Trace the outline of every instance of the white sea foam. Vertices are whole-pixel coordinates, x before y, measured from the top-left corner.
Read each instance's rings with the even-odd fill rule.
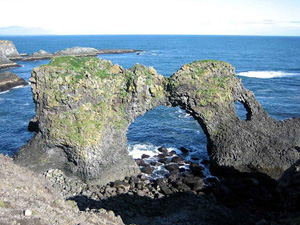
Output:
[[[25,85],[18,85],[20,86],[16,86],[11,89],[17,89],[25,87]]]
[[[150,155],[150,157],[152,157],[156,154],[158,153],[158,147],[157,147],[153,145],[140,144],[136,144],[134,145],[129,145],[128,147],[129,155],[133,157],[135,159],[139,159],[144,154]]]
[[[1,92],[0,93],[1,94],[3,94],[9,92],[9,90]]]
[[[295,76],[300,75],[300,74],[294,73],[289,73],[281,71],[250,71],[246,72],[241,72],[236,75],[248,77],[257,78],[267,79],[280,77]]]

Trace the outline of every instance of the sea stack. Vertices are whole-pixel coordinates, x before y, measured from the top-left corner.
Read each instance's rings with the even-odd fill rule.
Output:
[[[0,56],[1,54],[1,53],[6,57],[11,60],[17,60],[22,59],[22,58],[19,53],[14,44],[12,41],[2,40],[0,40]]]
[[[23,79],[18,76],[17,75],[10,72],[5,72],[1,74],[0,75],[0,92],[3,92],[11,89],[12,88],[19,86],[26,86],[27,84],[27,82]]]

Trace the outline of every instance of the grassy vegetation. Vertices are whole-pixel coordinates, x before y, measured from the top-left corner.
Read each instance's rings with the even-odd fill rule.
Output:
[[[4,201],[0,200],[0,208],[5,208],[5,206],[6,206]]]

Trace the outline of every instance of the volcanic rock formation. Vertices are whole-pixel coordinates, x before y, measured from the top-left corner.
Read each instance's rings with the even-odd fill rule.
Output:
[[[17,162],[38,171],[43,172],[51,168],[60,168],[70,175],[75,175],[90,183],[105,183],[139,173],[136,163],[128,156],[126,135],[129,124],[138,116],[160,105],[179,106],[184,109],[196,119],[204,130],[208,140],[208,149],[214,173],[238,172],[247,173],[263,173],[274,179],[278,179],[286,169],[299,159],[300,133],[300,119],[292,119],[278,122],[268,116],[256,100],[253,93],[245,89],[240,80],[236,77],[234,67],[224,62],[208,60],[204,61],[198,61],[185,65],[177,72],[168,79],[160,75],[152,68],[147,68],[138,64],[130,69],[126,70],[108,61],[92,58],[60,57],[52,59],[49,65],[39,67],[34,69],[30,79],[36,107],[36,115],[35,120],[38,126],[36,135],[27,145],[23,147],[15,157]],[[248,112],[246,121],[242,121],[235,112],[235,101],[243,103]]]

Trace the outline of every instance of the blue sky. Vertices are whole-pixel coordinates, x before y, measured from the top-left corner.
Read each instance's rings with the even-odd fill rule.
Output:
[[[1,10],[0,19],[0,27],[14,26],[35,27],[39,27],[50,31],[56,34],[201,34],[250,35],[271,35],[300,36],[300,0],[201,0],[86,0],[1,0],[1,8],[9,10]]]

